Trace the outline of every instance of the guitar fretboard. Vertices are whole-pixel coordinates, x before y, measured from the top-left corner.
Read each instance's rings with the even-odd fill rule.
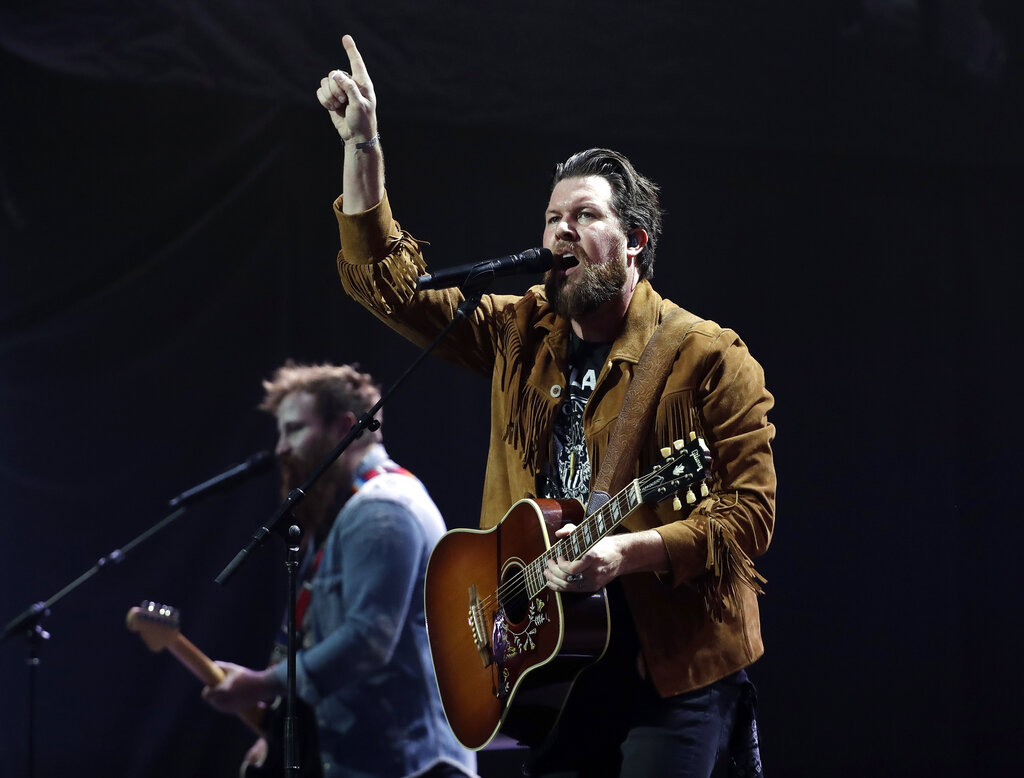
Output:
[[[643,502],[638,480],[634,480],[631,484],[621,491],[603,506],[588,517],[567,536],[560,539],[543,554],[526,566],[525,573],[529,597],[535,596],[547,585],[543,573],[548,561],[563,557],[572,560],[578,559],[603,537],[614,529]]]

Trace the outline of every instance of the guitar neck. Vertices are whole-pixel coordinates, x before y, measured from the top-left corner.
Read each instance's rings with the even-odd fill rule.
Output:
[[[543,574],[547,561],[563,557],[573,561],[582,556],[602,538],[609,534],[643,503],[638,479],[633,481],[626,487],[578,525],[570,534],[554,543],[549,549],[526,567],[525,574],[530,596],[535,596],[547,585]]]
[[[674,496],[682,489],[686,489],[686,498],[689,505],[697,502],[692,487],[700,481],[702,497],[709,493],[707,485],[703,483],[710,460],[710,453],[704,441],[690,432],[690,442],[674,441],[672,446],[661,449],[663,459],[642,476],[634,480],[583,521],[567,537],[561,538],[542,555],[525,567],[524,577],[530,597],[536,596],[546,585],[544,571],[547,561],[563,557],[570,560],[577,560],[599,541],[617,527],[643,503],[656,503]],[[681,508],[681,501],[677,498],[674,507]]]
[[[215,686],[225,678],[225,672],[210,659],[182,634],[177,633],[172,642],[168,644],[167,649],[175,657],[200,680],[209,686]]]

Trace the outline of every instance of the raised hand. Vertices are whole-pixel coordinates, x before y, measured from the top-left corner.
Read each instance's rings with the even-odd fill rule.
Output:
[[[349,35],[344,35],[342,41],[349,59],[351,74],[343,70],[333,70],[322,80],[316,95],[321,105],[330,112],[331,119],[344,143],[365,143],[377,135],[376,100],[371,80],[353,38]]]

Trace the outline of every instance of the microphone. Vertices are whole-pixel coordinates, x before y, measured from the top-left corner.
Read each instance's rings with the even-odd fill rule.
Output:
[[[545,248],[532,248],[519,253],[491,260],[444,269],[418,277],[417,288],[420,290],[445,288],[462,285],[468,281],[492,280],[499,277],[530,273],[541,273],[549,269],[553,263],[553,257],[551,251]]]
[[[246,461],[227,470],[171,499],[168,504],[173,508],[180,507],[206,496],[214,492],[229,488],[237,483],[264,472],[271,467],[275,460],[274,454],[268,451],[261,451],[249,457]]]

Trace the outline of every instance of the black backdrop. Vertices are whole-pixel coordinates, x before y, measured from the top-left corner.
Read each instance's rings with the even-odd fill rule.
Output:
[[[766,763],[771,775],[962,775],[1015,766],[1022,724],[1015,659],[1022,628],[1014,566],[1020,533],[1006,497],[1019,479],[1015,315],[1024,200],[1019,10],[1012,2],[826,3],[520,3],[500,11],[477,3],[220,2],[72,3],[57,0],[44,6],[10,1],[0,12],[2,52],[2,272],[0,284],[0,621],[6,623],[168,514],[167,499],[273,442],[273,421],[256,410],[261,380],[286,358],[359,362],[387,386],[417,353],[343,296],[333,266],[338,237],[329,206],[340,185],[338,141],[312,95],[322,74],[345,64],[340,35],[354,33],[375,76],[393,205],[403,224],[429,243],[434,267],[488,258],[537,244],[551,164],[586,145],[618,147],[663,185],[666,225],[655,283],[672,300],[738,330],[762,363],[777,399],[779,507],[776,543],[759,565],[769,582],[762,603],[767,654],[756,666]],[[250,738],[239,723],[207,709],[192,678],[167,656],[150,654],[122,625],[126,609],[146,597],[181,607],[184,632],[210,656],[252,664],[262,663],[283,602],[283,548],[273,542],[224,588],[212,580],[278,502],[270,475],[202,503],[58,603],[46,621],[37,689],[38,775],[231,776]],[[386,407],[384,430],[392,454],[425,480],[452,527],[475,524],[486,443],[488,383],[430,360]],[[17,634],[0,645],[0,776],[25,775],[29,696],[25,641]]]

